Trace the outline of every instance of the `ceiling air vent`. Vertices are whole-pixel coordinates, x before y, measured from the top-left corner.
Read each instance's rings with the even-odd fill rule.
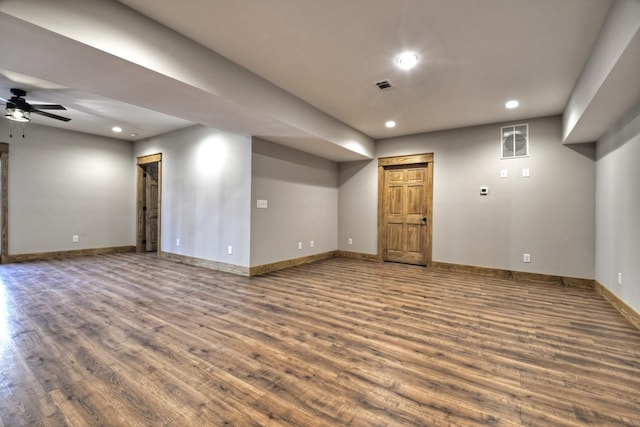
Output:
[[[382,91],[384,91],[389,90],[393,88],[392,83],[390,82],[391,81],[386,79],[373,83]]]

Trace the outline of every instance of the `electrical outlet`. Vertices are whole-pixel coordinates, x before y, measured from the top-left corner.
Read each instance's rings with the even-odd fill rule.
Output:
[[[72,242],[74,243],[78,243],[79,241],[79,236],[77,235],[73,235],[72,238]]]
[[[531,263],[531,255],[526,253],[524,254],[523,255],[523,262],[526,263]]]
[[[508,170],[506,169],[501,169],[500,173],[500,177],[502,178],[506,178],[508,175]]]
[[[352,245],[353,244],[353,240],[352,238],[348,238],[348,245]]]
[[[522,171],[522,176],[525,177],[525,178],[530,176],[530,173],[529,168],[524,168]]]
[[[302,242],[298,242],[298,249],[301,250],[302,248]]]
[[[180,239],[178,239],[180,238],[176,239],[176,246],[179,247],[180,245]]]
[[[230,244],[228,247],[227,253],[229,254],[227,255],[232,255],[233,253],[233,248]]]
[[[314,242],[312,239],[310,242],[310,247],[313,248],[314,246]]]
[[[617,279],[617,284],[620,286],[622,286],[622,273],[620,272],[618,272]]]

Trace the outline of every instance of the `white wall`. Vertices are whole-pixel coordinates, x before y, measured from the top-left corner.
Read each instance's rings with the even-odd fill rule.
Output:
[[[548,117],[516,122],[528,122],[530,135],[530,157],[522,159],[500,160],[500,124],[487,125],[434,133],[414,135],[377,141],[377,157],[425,153],[434,153],[433,261],[592,279],[594,275],[595,249],[595,164],[591,153],[581,154],[582,148],[561,145],[562,128],[561,117]],[[339,249],[373,254],[377,253],[377,161],[340,165],[340,222]],[[479,196],[479,186],[489,186],[490,196]],[[529,265],[522,262],[523,253],[531,253],[532,261]],[[530,178],[522,178],[522,168],[530,168]],[[500,178],[501,168],[508,171],[508,178]],[[349,237],[353,239],[353,246],[346,245]]]
[[[339,249],[372,254],[377,252],[377,160],[338,164],[257,138],[253,140],[200,125],[134,143],[28,124],[26,138],[5,138],[10,144],[10,254],[130,245],[135,244],[135,156],[163,153],[162,251],[242,266],[255,266]],[[434,152],[434,176],[433,261],[587,278],[595,278],[595,161],[573,147],[561,145],[561,121],[558,116],[530,120],[531,156],[525,159],[499,160],[499,124],[384,140],[377,143],[378,157]],[[630,285],[639,274],[630,260],[618,264],[638,251],[638,228],[633,221],[638,217],[637,170],[630,159],[638,158],[638,132],[627,126],[614,137],[600,142],[598,166],[598,279],[604,286],[615,286],[615,277],[620,269]],[[637,304],[639,290],[631,285],[613,289]],[[489,185],[490,196],[479,197],[478,187]],[[532,264],[521,263],[523,252],[532,253]],[[268,200],[268,209],[257,209],[256,200]],[[622,187],[622,199],[605,189]],[[523,167],[530,168],[531,178],[520,177]],[[0,131],[8,135],[7,122],[1,122]],[[509,178],[499,178],[500,169],[507,169]],[[71,243],[72,234],[81,236],[78,244]],[[233,255],[227,255],[227,246],[233,246]],[[609,248],[621,247],[619,256]]]
[[[339,163],[339,218],[338,249],[347,251],[368,254],[377,254],[377,203],[378,189],[377,160],[371,161],[362,161]],[[351,238],[351,245],[348,244]]]
[[[338,168],[337,163],[266,141],[254,137],[253,142],[251,214],[251,265],[255,266],[322,253],[335,250],[337,246],[338,214]],[[267,200],[268,209],[257,209],[257,200]],[[302,249],[298,249],[298,242],[302,242]],[[312,240],[315,247],[309,246]]]
[[[3,119],[0,123],[0,132],[3,141],[10,143],[9,164],[9,255],[135,245],[135,170],[132,158],[133,149],[130,142],[62,130],[30,123],[26,126],[23,140],[21,127],[14,124],[13,138],[9,138],[9,121]],[[72,243],[72,235],[79,235],[79,243]]]
[[[640,312],[640,131],[640,104],[597,143],[596,182],[596,199],[597,203],[596,216],[596,280],[638,312]],[[622,286],[618,285],[618,273],[622,273]]]
[[[161,251],[235,265],[248,267],[250,259],[250,240],[251,142],[249,138],[221,131],[210,127],[195,126],[134,143],[134,157],[162,153],[162,186]],[[233,254],[228,256],[227,247],[232,246]],[[181,246],[176,245],[178,238]]]

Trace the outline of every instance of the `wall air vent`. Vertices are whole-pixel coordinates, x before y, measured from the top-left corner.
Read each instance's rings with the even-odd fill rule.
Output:
[[[390,80],[385,79],[374,83],[381,91],[384,91],[389,90],[393,88],[392,84]]]
[[[528,123],[515,125],[505,126],[501,128],[501,158],[504,159],[516,158],[529,156],[529,146]]]

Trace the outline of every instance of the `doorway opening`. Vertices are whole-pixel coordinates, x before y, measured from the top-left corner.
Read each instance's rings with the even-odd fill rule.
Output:
[[[427,266],[431,265],[432,245],[433,166],[433,153],[418,155],[380,158],[378,164],[378,260]]]
[[[161,188],[162,166],[162,153],[150,155],[137,158],[137,227],[136,252],[156,252],[159,256],[161,249]]]

